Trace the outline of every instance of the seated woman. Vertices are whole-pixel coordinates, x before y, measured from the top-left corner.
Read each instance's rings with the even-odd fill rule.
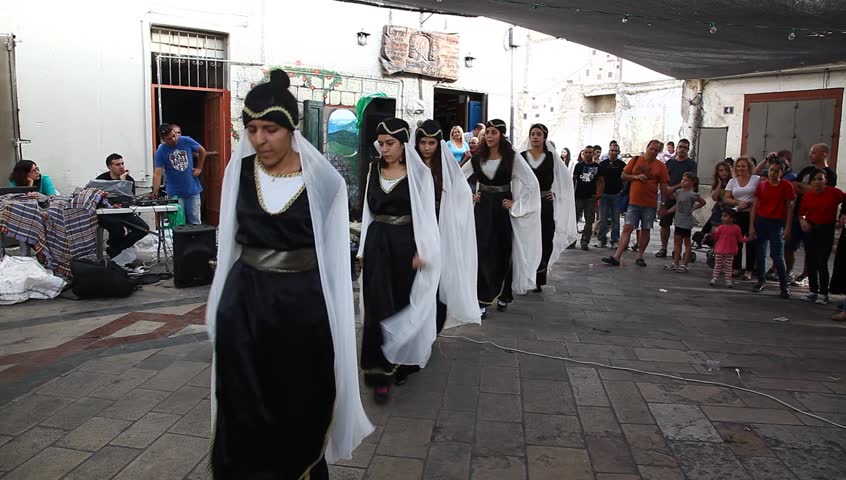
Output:
[[[20,160],[14,167],[9,177],[10,185],[13,186],[25,187],[32,186],[38,188],[37,192],[47,196],[52,196],[58,194],[49,176],[41,174],[39,168],[35,162],[28,160]]]

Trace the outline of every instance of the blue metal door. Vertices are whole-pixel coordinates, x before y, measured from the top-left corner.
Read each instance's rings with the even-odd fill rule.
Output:
[[[468,110],[468,123],[466,126],[466,131],[472,131],[472,128],[478,123],[482,123],[482,102],[478,101],[469,101]]]

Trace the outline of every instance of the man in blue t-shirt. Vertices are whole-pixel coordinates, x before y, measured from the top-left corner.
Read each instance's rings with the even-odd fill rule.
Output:
[[[153,188],[153,199],[158,197],[163,171],[165,176],[168,195],[178,198],[188,224],[200,224],[200,211],[201,207],[200,194],[202,187],[197,177],[201,174],[206,154],[206,150],[197,142],[190,137],[178,135],[171,124],[163,124],[158,127],[158,132],[161,142],[155,154],[155,164]],[[195,151],[197,155],[197,164],[193,164]]]

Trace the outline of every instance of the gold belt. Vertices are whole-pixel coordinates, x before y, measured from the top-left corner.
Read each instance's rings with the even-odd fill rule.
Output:
[[[318,266],[317,254],[315,248],[309,248],[287,251],[283,251],[265,248],[243,246],[240,258],[244,263],[259,270],[272,272],[285,273],[303,272],[315,270]]]
[[[388,224],[393,225],[407,225],[412,223],[412,215],[393,216],[395,215],[373,215],[372,220],[375,222]]]
[[[510,185],[503,185],[499,186],[487,185],[480,183],[478,185],[478,191],[486,193],[507,193],[511,191]]]

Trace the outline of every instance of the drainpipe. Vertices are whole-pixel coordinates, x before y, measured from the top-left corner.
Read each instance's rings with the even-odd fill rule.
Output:
[[[698,92],[695,96],[688,101],[690,106],[688,113],[688,123],[690,127],[691,141],[695,146],[698,159],[699,141],[704,115],[704,90],[706,82],[703,78],[692,82],[694,90]]]

